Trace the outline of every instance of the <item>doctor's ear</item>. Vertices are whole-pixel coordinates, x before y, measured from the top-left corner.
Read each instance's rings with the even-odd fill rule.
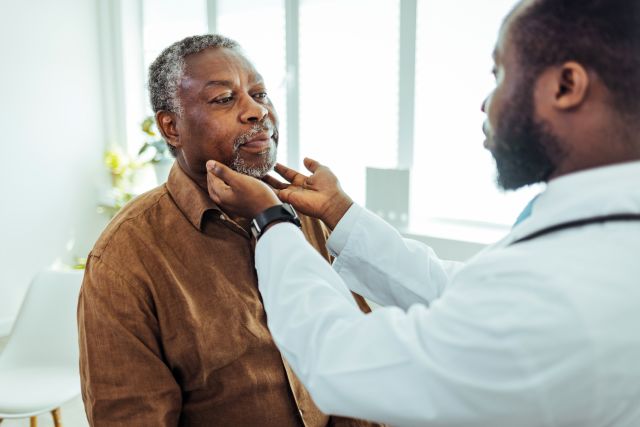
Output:
[[[554,94],[553,105],[556,109],[563,110],[570,110],[579,107],[587,99],[591,83],[591,78],[587,70],[581,64],[571,61],[563,64],[559,67],[553,69],[548,75],[547,84],[551,85]]]
[[[175,148],[180,148],[181,144],[179,134],[177,127],[177,115],[172,112],[162,110],[156,113],[156,120],[158,128],[161,134],[168,144]]]

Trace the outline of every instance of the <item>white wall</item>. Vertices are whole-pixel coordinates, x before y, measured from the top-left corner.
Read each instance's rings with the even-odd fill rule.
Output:
[[[0,335],[7,333],[18,309],[29,281],[38,270],[48,267],[57,260],[70,264],[75,255],[86,256],[106,220],[96,212],[99,189],[108,180],[101,161],[105,143],[101,101],[100,65],[97,0],[32,0],[18,1],[0,0],[0,130]]]

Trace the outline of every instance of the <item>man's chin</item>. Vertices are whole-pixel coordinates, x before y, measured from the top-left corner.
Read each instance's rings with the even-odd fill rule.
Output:
[[[236,152],[235,158],[233,160],[231,165],[229,165],[232,169],[240,173],[257,178],[261,178],[265,176],[272,170],[275,165],[277,152],[274,146],[274,148],[264,153],[257,155],[247,155],[240,151]]]
[[[261,179],[267,175],[273,168],[273,166],[267,166],[261,167],[260,166],[256,167],[250,168],[242,172],[246,175],[251,176],[258,179]]]
[[[276,161],[260,162],[246,162],[241,159],[238,161],[234,161],[230,167],[237,172],[250,176],[257,178],[261,178],[265,176],[272,170],[275,165]]]
[[[520,180],[520,181],[515,180],[511,177],[507,177],[499,172],[498,171],[496,179],[496,184],[499,189],[505,191],[514,191],[531,184],[534,184],[531,182],[524,181]]]
[[[517,190],[523,187],[539,183],[548,181],[549,177],[553,173],[554,169],[553,165],[549,163],[544,164],[540,163],[529,163],[525,161],[519,161],[499,160],[495,156],[497,168],[497,175],[496,182],[498,187],[503,190],[508,191]]]

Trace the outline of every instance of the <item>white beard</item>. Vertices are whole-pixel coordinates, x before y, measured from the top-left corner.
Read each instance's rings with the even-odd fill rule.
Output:
[[[261,159],[260,163],[252,165],[248,165],[242,157],[239,147],[234,150],[234,158],[230,167],[234,170],[240,173],[257,178],[261,178],[267,175],[270,170],[275,166],[277,155],[277,149],[274,141],[270,139],[270,147],[268,151],[260,155]]]

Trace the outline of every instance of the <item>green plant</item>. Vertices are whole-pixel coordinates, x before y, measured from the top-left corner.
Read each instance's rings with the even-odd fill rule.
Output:
[[[106,213],[111,218],[129,201],[135,196],[133,189],[135,174],[145,164],[135,159],[131,159],[118,148],[112,148],[105,152],[104,160],[105,164],[111,175],[111,188],[108,194],[106,203],[101,203],[98,207],[99,213]]]
[[[135,157],[130,157],[118,147],[111,148],[105,152],[104,162],[111,175],[111,188],[103,203],[98,206],[98,212],[107,214],[111,218],[128,202],[140,192],[134,190],[136,175],[141,169],[148,165],[155,165],[166,159],[174,160],[167,145],[160,136],[153,116],[147,116],[141,123],[141,129],[145,136],[146,140]]]
[[[75,257],[75,264],[71,266],[72,269],[77,270],[83,270],[86,268],[87,258],[85,257]]]
[[[138,157],[143,158],[148,158],[148,162],[153,164],[161,162],[164,160],[173,158],[166,143],[159,135],[157,129],[155,120],[153,116],[147,116],[141,124],[141,129],[147,136],[147,142],[146,140],[138,153]]]

